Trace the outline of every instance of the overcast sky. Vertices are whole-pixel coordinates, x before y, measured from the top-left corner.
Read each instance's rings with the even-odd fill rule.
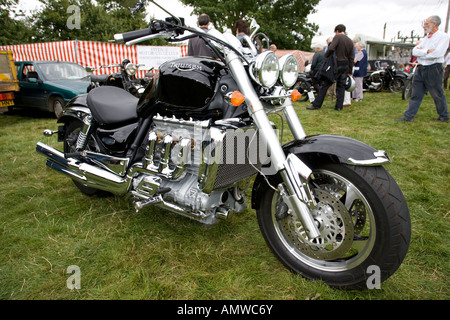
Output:
[[[397,36],[399,31],[404,36],[411,36],[411,31],[414,30],[414,34],[423,36],[423,30],[421,26],[422,21],[432,15],[439,15],[442,21],[441,29],[444,30],[449,0],[369,0],[348,0],[344,1],[328,0],[321,0],[316,8],[317,12],[309,16],[309,21],[316,23],[319,27],[319,31],[325,36],[329,35],[333,35],[334,27],[341,23],[346,25],[348,33],[360,33],[382,39],[384,26],[386,23],[386,35],[385,39],[388,41]]]
[[[345,24],[349,34],[360,33],[381,39],[383,38],[384,25],[386,24],[386,33],[385,40],[390,41],[397,36],[399,31],[402,36],[411,36],[411,31],[414,31],[414,35],[423,35],[423,30],[421,26],[421,22],[431,15],[437,15],[441,17],[442,21],[441,29],[444,30],[449,0],[346,0],[342,1],[336,0],[321,0],[316,8],[316,13],[312,14],[308,17],[309,21],[316,23],[319,27],[319,32],[324,36],[329,36],[333,35],[334,27],[338,24]],[[182,5],[180,1],[176,0],[157,0],[157,2],[165,7],[171,12],[186,19],[187,24],[193,26],[196,22],[196,18],[190,16],[192,9]],[[166,14],[152,4],[147,7],[147,11],[159,18],[165,18]],[[37,0],[20,0],[20,8],[28,9],[36,7]]]

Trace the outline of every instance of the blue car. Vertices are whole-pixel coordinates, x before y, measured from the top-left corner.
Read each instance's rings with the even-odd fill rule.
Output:
[[[63,108],[71,99],[80,94],[86,93],[91,82],[89,74],[83,67],[78,64],[70,62],[50,61],[20,61],[15,62],[20,91],[15,94],[15,103],[16,107],[35,108],[52,112],[59,118],[61,116]]]

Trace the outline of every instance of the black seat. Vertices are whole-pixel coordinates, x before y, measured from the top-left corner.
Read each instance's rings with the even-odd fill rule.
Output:
[[[112,86],[101,86],[90,91],[87,96],[87,103],[92,113],[95,120],[102,124],[115,124],[125,122],[129,122],[138,118],[136,109],[139,99],[123,89]]]

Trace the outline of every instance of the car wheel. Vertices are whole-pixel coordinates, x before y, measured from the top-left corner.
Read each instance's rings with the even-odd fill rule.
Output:
[[[53,112],[54,112],[55,116],[59,119],[62,115],[64,105],[64,101],[61,96],[56,96],[51,99],[50,106],[50,111]]]

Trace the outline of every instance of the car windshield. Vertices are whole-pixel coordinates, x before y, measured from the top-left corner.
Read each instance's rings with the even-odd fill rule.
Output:
[[[52,63],[39,63],[38,65],[44,76],[46,80],[51,81],[57,80],[74,79],[80,79],[88,76],[89,75],[85,69],[79,65],[74,63],[56,62]]]

